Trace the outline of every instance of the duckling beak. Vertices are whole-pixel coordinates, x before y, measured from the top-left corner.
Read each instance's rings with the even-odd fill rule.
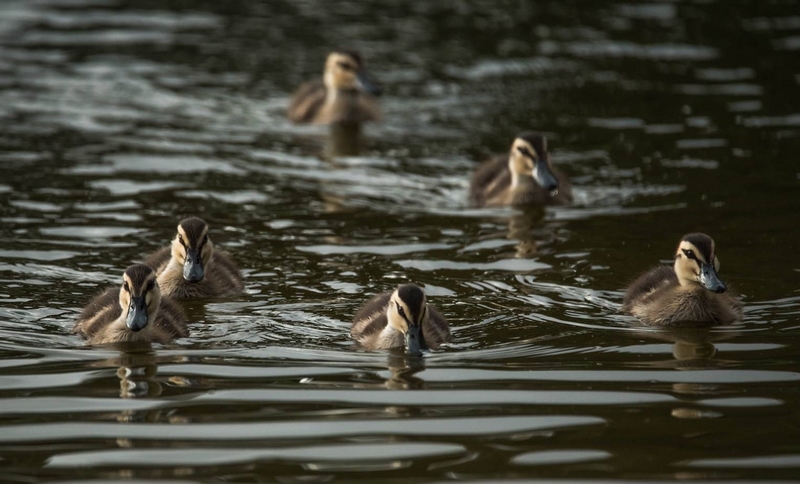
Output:
[[[142,330],[146,326],[148,321],[147,306],[144,295],[136,297],[131,297],[126,320],[126,324],[129,329],[135,332]]]
[[[558,189],[558,180],[551,170],[547,158],[542,158],[536,162],[533,172],[533,178],[541,187],[548,191],[552,191]]]
[[[374,82],[371,77],[366,70],[360,69],[356,75],[359,86],[361,90],[373,95],[377,97],[381,95],[382,91],[381,87]]]
[[[405,334],[405,344],[408,354],[415,356],[421,356],[423,350],[427,350],[427,347],[424,341],[421,326],[417,325],[418,326],[410,326]]]
[[[727,289],[726,285],[721,281],[712,263],[710,264],[702,263],[699,278],[701,284],[709,290],[715,293],[724,293]]]
[[[202,281],[204,277],[204,270],[202,264],[202,259],[198,250],[188,249],[186,251],[186,256],[184,264],[183,276],[185,280],[191,283],[196,283]]]

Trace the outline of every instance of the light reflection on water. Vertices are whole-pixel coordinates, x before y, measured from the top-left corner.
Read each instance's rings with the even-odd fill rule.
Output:
[[[344,479],[477,479],[532,478],[655,479],[688,478],[797,478],[795,407],[800,300],[796,287],[798,145],[797,3],[731,7],[721,2],[575,5],[558,1],[516,6],[484,1],[400,4],[303,1],[142,5],[112,0],[49,1],[0,3],[0,238],[0,469],[10,478],[281,479],[286,482]],[[229,300],[187,303],[192,337],[154,348],[89,348],[69,333],[80,308],[96,291],[118,282],[121,269],[169,241],[178,218],[192,214],[208,219],[215,241],[232,252],[246,273],[247,293]],[[746,300],[744,323],[710,330],[667,331],[644,328],[618,312],[624,286],[646,268],[668,260],[680,234],[704,229],[716,238],[725,279]],[[388,92],[382,101],[386,122],[358,133],[289,125],[283,113],[294,85],[318,73],[327,48],[341,44],[361,49]],[[469,173],[488,153],[506,151],[515,132],[532,128],[548,132],[554,163],[570,175],[576,203],[544,210],[472,209],[466,204]],[[369,295],[406,281],[419,282],[453,325],[453,343],[422,358],[357,349],[348,338],[349,318]]]

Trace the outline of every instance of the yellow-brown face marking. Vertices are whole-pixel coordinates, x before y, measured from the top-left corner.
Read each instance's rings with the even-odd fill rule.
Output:
[[[532,176],[536,161],[539,159],[539,155],[534,147],[527,141],[518,137],[513,143],[510,156],[511,160],[511,167],[513,171],[522,176]]]
[[[183,265],[183,272],[184,278],[187,282],[196,283],[202,281],[207,267],[213,254],[213,245],[208,236],[208,225],[200,218],[190,218],[182,221],[177,228],[177,234],[171,245],[172,259],[176,265]]]
[[[723,292],[727,289],[725,285],[719,278],[717,272],[720,266],[720,262],[715,253],[715,243],[708,235],[697,233],[692,233],[683,237],[676,251],[674,269],[679,281],[682,286],[702,285],[713,292]]]
[[[397,297],[397,292],[395,292],[390,300],[388,311],[388,319],[389,325],[393,327],[396,330],[404,334],[408,331],[408,326],[409,322],[408,319],[411,312],[407,305]]]
[[[149,267],[141,263],[128,267],[123,275],[123,283],[120,291],[119,302],[122,309],[122,315],[129,329],[133,331],[139,331],[151,326],[154,320],[161,300],[161,296],[156,279],[156,273]]]
[[[423,334],[423,326],[428,323],[428,310],[424,290],[414,285],[409,284],[400,286],[391,296],[387,310],[388,324],[397,331],[403,333],[407,351],[414,355],[420,355],[423,349],[427,349]]]
[[[326,86],[332,89],[345,90],[360,90],[361,87],[358,78],[358,73],[361,67],[359,60],[345,53],[333,52],[327,58],[324,75],[324,82]]]
[[[541,187],[554,193],[558,186],[558,180],[553,173],[550,164],[546,137],[538,133],[526,132],[517,136],[512,145],[509,161],[509,167],[512,174],[512,184],[516,185],[526,178],[531,179]]]

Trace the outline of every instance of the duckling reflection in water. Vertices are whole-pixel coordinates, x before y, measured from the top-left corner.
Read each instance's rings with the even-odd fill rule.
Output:
[[[508,220],[508,229],[507,238],[519,241],[516,247],[516,256],[521,258],[532,257],[536,255],[539,251],[539,242],[534,236],[534,231],[538,228],[542,228],[545,215],[544,209],[539,206],[531,206],[524,209],[518,213],[513,214]]]
[[[572,201],[571,186],[566,176],[551,166],[546,137],[539,133],[525,132],[516,136],[508,155],[499,155],[485,162],[477,168],[472,177],[470,193],[472,203],[477,207],[492,206],[519,206],[557,204],[566,204]]]
[[[328,54],[322,79],[308,82],[300,86],[293,96],[288,109],[288,118],[295,123],[311,123],[318,124],[339,123],[358,124],[369,121],[380,120],[380,112],[376,98],[380,93],[380,89],[372,83],[366,71],[363,57],[356,51],[338,50]]]
[[[638,318],[648,325],[667,326],[708,326],[732,323],[741,319],[742,309],[739,299],[727,292],[727,287],[720,279],[717,272],[720,264],[715,252],[715,244],[712,238],[703,233],[689,233],[682,238],[675,255],[674,267],[659,267],[643,275],[628,287],[623,301],[622,310]]]
[[[241,292],[243,288],[242,276],[227,252],[215,248],[208,235],[209,228],[205,221],[199,218],[193,217],[182,220],[177,227],[177,234],[170,245],[157,251],[146,258],[145,263],[155,269],[158,275],[158,282],[165,294],[179,299],[223,297]]]
[[[735,362],[718,358],[716,343],[728,341],[742,335],[736,331],[715,331],[708,327],[670,327],[657,330],[650,329],[634,332],[637,339],[653,340],[670,343],[672,347],[671,358],[666,358],[662,360],[654,360],[646,364],[649,366],[682,370],[689,370],[727,366]],[[682,382],[678,385],[686,385],[686,382]]]
[[[148,347],[146,351],[135,351],[139,348],[126,348],[122,347],[119,358],[108,360],[112,364],[116,363],[117,369],[116,373],[120,383],[120,398],[151,398],[161,396],[163,389],[161,384],[157,379],[158,367],[156,362],[155,353]]]
[[[351,337],[368,350],[398,348],[405,348],[411,355],[420,355],[424,349],[437,349],[443,343],[450,341],[449,325],[445,318],[433,307],[427,304],[424,291],[414,284],[400,285],[395,291],[384,293],[375,297],[364,305],[357,313],[351,327]]]
[[[389,354],[387,362],[387,366],[391,376],[383,383],[385,387],[391,389],[419,389],[424,387],[425,382],[415,374],[425,370],[424,359],[415,357],[407,354]]]
[[[324,144],[322,154],[322,158],[329,161],[332,167],[337,168],[343,166],[336,162],[336,157],[356,156],[360,155],[364,148],[363,141],[361,135],[360,125],[336,123],[330,125]]]
[[[162,297],[153,269],[143,264],[137,264],[127,268],[123,275],[122,287],[110,289],[95,297],[85,308],[79,317],[72,331],[84,337],[92,344],[159,342],[166,343],[178,337],[184,337],[189,335],[185,317],[180,307],[167,297]]]

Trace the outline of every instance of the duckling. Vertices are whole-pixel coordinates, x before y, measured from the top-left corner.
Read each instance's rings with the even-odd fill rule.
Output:
[[[182,220],[178,225],[177,234],[170,245],[153,253],[146,258],[145,263],[155,269],[158,275],[158,282],[165,294],[180,299],[222,297],[241,292],[244,288],[241,274],[228,253],[215,248],[208,235],[208,225],[200,218],[193,217]]]
[[[427,305],[424,291],[415,284],[400,285],[396,290],[378,295],[365,304],[356,314],[351,327],[351,336],[365,348],[371,350],[405,347],[411,355],[420,355],[423,349],[437,349],[442,343],[450,341],[449,323],[434,307]]]
[[[508,155],[498,155],[485,162],[473,173],[470,191],[472,203],[477,207],[492,206],[519,206],[569,203],[572,199],[571,186],[565,175],[551,167],[546,138],[543,134],[532,132],[523,132],[516,136]]]
[[[691,233],[683,236],[676,251],[674,267],[659,267],[643,275],[628,287],[623,301],[622,310],[642,320],[646,325],[665,326],[709,326],[723,324],[729,324],[741,319],[742,311],[741,303],[737,297],[727,292],[727,287],[718,277],[719,262],[715,252],[715,244],[712,238],[703,233]]]
[[[376,98],[380,93],[380,89],[372,83],[366,70],[363,58],[357,51],[337,50],[328,55],[322,80],[309,81],[300,86],[293,96],[288,109],[288,118],[295,123],[325,124],[336,123],[359,124],[368,121],[376,121],[380,119],[380,112]]]
[[[129,267],[124,271],[122,288],[111,288],[97,296],[84,308],[72,331],[83,336],[90,344],[102,344],[136,342],[149,342],[166,343],[177,337],[185,337],[189,335],[185,315],[179,306],[167,297],[162,297],[154,270],[143,264],[136,264]]]

